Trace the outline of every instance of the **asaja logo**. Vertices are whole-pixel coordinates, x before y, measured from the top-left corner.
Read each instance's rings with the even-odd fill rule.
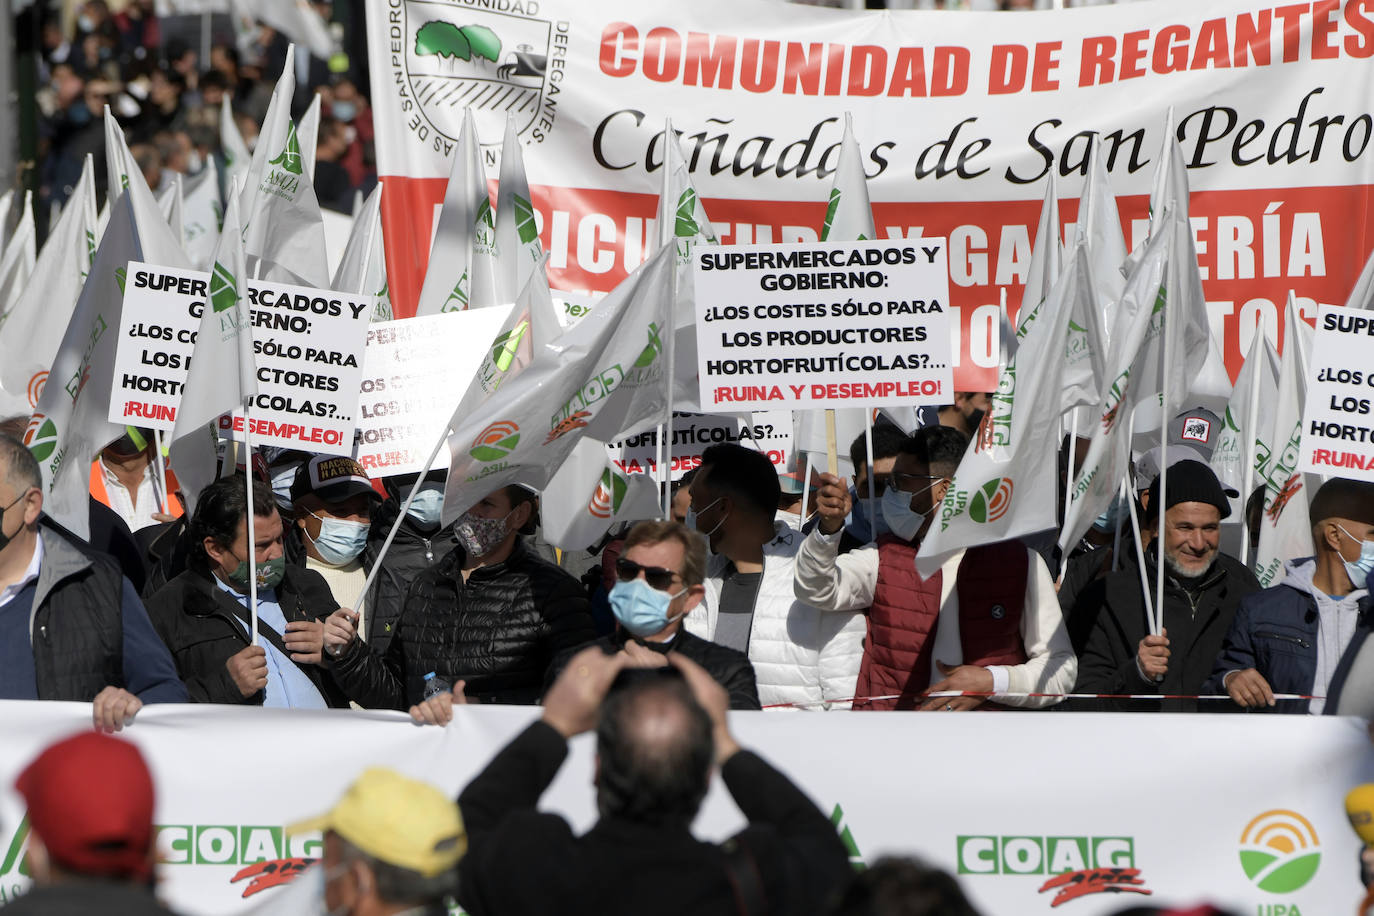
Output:
[[[55,424],[43,414],[35,413],[31,418],[25,432],[24,443],[39,462],[45,461],[52,455],[58,443],[58,433]]]
[[[392,30],[398,28],[397,18],[404,17],[405,54],[391,56],[392,81],[404,102],[414,102],[421,117],[411,117],[406,124],[419,141],[449,154],[460,129],[465,108],[472,110],[480,135],[499,143],[508,114],[514,117],[517,134],[542,143],[554,125],[557,103],[546,91],[551,57],[565,57],[567,42],[553,43],[554,24],[536,17],[540,7],[536,0],[510,0],[501,11],[466,8],[433,0],[406,0],[401,11],[393,11]],[[568,24],[559,22],[559,31],[567,38]]]
[[[214,313],[220,313],[234,308],[238,300],[235,276],[220,263],[215,262],[210,285],[210,294],[212,306]]]
[[[1260,890],[1277,894],[1291,893],[1307,885],[1317,872],[1321,857],[1318,838],[1312,824],[1299,813],[1284,809],[1274,809],[1261,814],[1247,824],[1241,835],[1239,854],[1241,865],[1246,875]]]
[[[476,460],[487,463],[499,460],[509,455],[520,442],[519,427],[516,423],[508,421],[500,421],[490,425],[479,434],[474,441],[469,453]]]
[[[1009,509],[1013,498],[1014,484],[1012,478],[1002,477],[987,482],[976,492],[972,495],[969,506],[970,517],[975,521],[981,523],[993,523],[1004,517]]]
[[[628,489],[628,479],[608,468],[604,472],[588,505],[588,511],[594,517],[605,520],[613,518],[620,509]]]
[[[269,165],[278,166],[285,171],[298,176],[304,174],[303,164],[294,121],[288,121],[288,132],[284,147],[277,157],[269,161]]]

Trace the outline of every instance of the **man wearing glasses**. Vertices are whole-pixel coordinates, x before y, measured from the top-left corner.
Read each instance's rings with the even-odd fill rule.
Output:
[[[636,524],[627,537],[623,551],[616,562],[616,582],[610,593],[610,604],[618,624],[616,633],[592,642],[608,654],[624,653],[631,665],[641,667],[667,666],[669,652],[680,654],[701,666],[729,693],[731,709],[760,709],[753,667],[745,654],[698,637],[683,628],[683,620],[705,596],[706,539],[677,521],[646,521]],[[545,686],[552,684],[572,656],[586,646],[562,653],[551,667]]]
[[[855,709],[916,709],[954,711],[977,708],[995,693],[999,704],[1024,707],[1051,706],[1072,689],[1078,669],[1048,571],[1039,556],[1015,539],[952,553],[935,573],[923,579],[914,560],[969,441],[957,430],[941,426],[920,429],[902,444],[882,499],[882,514],[890,532],[860,548],[841,554],[838,546],[851,500],[841,480],[826,474],[816,501],[821,522],[803,543],[796,560],[795,593],[800,600],[825,610],[869,612],[868,629],[856,692]],[[976,695],[933,697],[929,694],[958,690]]]

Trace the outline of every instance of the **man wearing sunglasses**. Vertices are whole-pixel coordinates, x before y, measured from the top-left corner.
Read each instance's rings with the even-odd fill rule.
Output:
[[[851,501],[841,479],[828,475],[817,497],[819,523],[798,552],[794,585],[797,598],[823,610],[868,611],[868,630],[856,688],[856,709],[916,709],[954,711],[978,708],[993,693],[1004,706],[1043,707],[1059,701],[1053,695],[1071,691],[1078,668],[1044,560],[1017,540],[1005,541],[953,553],[930,577],[923,577],[915,566],[915,557],[961,459],[968,440],[956,429],[938,426],[920,429],[902,445],[883,495],[882,512],[890,532],[865,546],[840,554],[840,538]],[[934,697],[929,694],[953,691],[975,695]]]
[[[705,593],[706,547],[704,538],[677,521],[643,521],[632,527],[616,565],[616,581],[610,593],[610,604],[618,624],[616,632],[591,643],[609,654],[624,653],[631,665],[642,667],[666,666],[669,653],[681,654],[704,668],[729,694],[732,709],[760,709],[753,666],[743,653],[696,636],[683,627],[683,619],[699,605]],[[545,689],[554,682],[571,657],[585,645],[561,654],[549,670]]]

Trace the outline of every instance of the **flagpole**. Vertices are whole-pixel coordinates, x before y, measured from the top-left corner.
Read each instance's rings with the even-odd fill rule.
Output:
[[[1159,631],[1153,609],[1153,597],[1149,584],[1145,561],[1143,539],[1133,491],[1129,489],[1128,480],[1130,472],[1128,470],[1122,481],[1123,488],[1127,489],[1130,514],[1138,563],[1138,571],[1141,584],[1148,627],[1152,635],[1158,635]],[[1126,433],[1128,443],[1133,440],[1134,426],[1134,411],[1132,410],[1128,421]]]
[[[253,495],[253,454],[251,444],[251,398],[246,398],[243,403],[244,411],[244,433],[245,473],[247,504],[247,517],[246,528],[249,571],[249,606],[251,626],[250,645],[256,645],[258,641],[258,628],[255,518]]]
[[[1116,521],[1113,550],[1112,571],[1117,571],[1120,567],[1120,555],[1124,518],[1118,510]],[[1124,504],[1130,499],[1129,489],[1126,478],[1122,477],[1119,493],[1119,497]]]
[[[160,494],[162,498],[162,511],[170,515],[170,500],[171,496],[167,476],[165,459],[163,453],[163,433],[159,430],[154,430],[155,468],[160,481]]]
[[[1068,518],[1072,500],[1073,486],[1075,482],[1075,466],[1078,419],[1078,407],[1070,411],[1071,415],[1068,440],[1066,473],[1065,477],[1066,485],[1065,489],[1061,527]]]
[[[806,523],[807,515],[809,490],[809,482],[811,478],[813,465],[813,459],[811,453],[805,452],[804,454],[806,458],[804,474],[804,479],[802,482],[802,502],[800,508],[800,520],[802,525]]]
[[[870,534],[876,541],[877,504],[875,490],[875,461],[873,441],[873,431],[872,408],[865,408],[865,446],[867,459],[868,513]]]
[[[1166,559],[1164,545],[1166,535],[1165,520],[1167,502],[1166,495],[1168,459],[1168,433],[1171,412],[1169,395],[1171,383],[1170,375],[1173,361],[1171,322],[1176,316],[1170,317],[1170,300],[1176,298],[1167,291],[1170,270],[1165,276],[1166,288],[1162,316],[1164,338],[1161,357],[1162,400],[1160,407],[1160,441],[1158,503],[1157,507],[1158,521],[1156,538],[1157,547],[1156,592],[1155,612],[1156,616],[1155,633],[1162,633],[1164,608],[1163,601]],[[1172,233],[1178,233],[1181,229],[1171,211]],[[1170,267],[1175,266],[1171,258]],[[1169,211],[1174,210],[1171,202]]]
[[[1240,495],[1242,518],[1242,539],[1239,558],[1242,565],[1248,568],[1250,557],[1250,523],[1248,515],[1248,502],[1253,485],[1256,438],[1255,434],[1258,420],[1260,386],[1252,371],[1251,397],[1248,406],[1245,431],[1246,443],[1242,473],[1242,486]],[[1264,334],[1262,327],[1256,327],[1255,334]],[[1255,348],[1251,347],[1251,353],[1255,353]],[[1259,371],[1259,366],[1255,366],[1255,372]]]
[[[660,436],[661,448],[664,454],[662,490],[662,511],[664,520],[671,520],[673,441],[673,399],[675,384],[675,352],[676,322],[679,292],[679,269],[676,230],[675,223],[672,227],[659,226],[660,241],[673,247],[670,272],[668,280],[668,299],[664,332],[667,338],[663,344],[665,360],[665,389],[664,426]],[[668,159],[667,144],[678,142],[671,126],[671,119],[666,119],[664,137],[665,148],[664,157],[665,184],[671,180],[667,166]]]

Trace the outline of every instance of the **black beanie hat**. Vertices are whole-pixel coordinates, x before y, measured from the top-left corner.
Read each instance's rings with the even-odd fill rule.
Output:
[[[1374,482],[1355,480],[1337,477],[1330,479],[1319,488],[1310,503],[1309,516],[1311,524],[1315,525],[1327,518],[1343,518],[1364,524],[1374,524]]]
[[[1207,464],[1193,460],[1187,460],[1169,465],[1167,471],[1167,479],[1165,495],[1165,510],[1186,502],[1199,502],[1215,506],[1219,510],[1220,518],[1225,519],[1231,514],[1230,502],[1214,472]],[[1158,503],[1159,479],[1157,475],[1149,486],[1149,504],[1153,512]]]

